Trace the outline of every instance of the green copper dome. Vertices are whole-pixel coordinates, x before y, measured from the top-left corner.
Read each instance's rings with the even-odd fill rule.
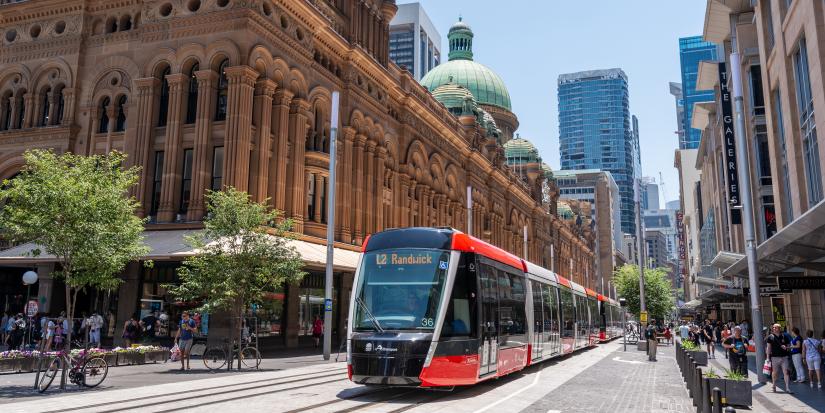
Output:
[[[472,46],[473,34],[469,26],[460,20],[451,27],[448,37],[450,50],[448,62],[440,64],[426,74],[421,80],[421,84],[432,92],[438,87],[452,81],[467,88],[475,98],[477,103],[500,107],[509,111],[512,111],[509,93],[503,81],[497,74],[487,67],[473,60]]]
[[[508,165],[515,165],[541,162],[537,148],[529,141],[518,136],[510,140],[503,145],[505,156]]]
[[[575,214],[570,206],[565,202],[559,201],[557,204],[557,214],[559,218],[566,220],[570,220],[574,219]]]
[[[552,168],[547,164],[545,163],[541,163],[541,168],[546,179],[549,180],[553,180],[554,176]]]

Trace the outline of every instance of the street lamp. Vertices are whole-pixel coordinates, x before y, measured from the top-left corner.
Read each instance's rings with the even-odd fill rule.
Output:
[[[30,297],[30,291],[31,285],[37,282],[38,278],[38,274],[34,271],[29,270],[24,273],[22,277],[23,284],[27,286],[26,309],[26,314],[28,319],[27,328],[26,335],[27,333],[26,343],[30,344],[31,341],[32,317],[29,313],[28,308]]]
[[[626,353],[627,336],[626,319],[625,321],[626,313],[625,308],[627,304],[625,298],[619,298],[619,302],[620,306],[622,309],[622,315],[623,343],[624,347],[623,351],[625,351]]]

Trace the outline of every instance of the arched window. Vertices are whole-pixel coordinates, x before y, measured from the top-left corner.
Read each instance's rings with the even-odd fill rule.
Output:
[[[115,132],[121,132],[125,131],[127,125],[126,122],[126,117],[125,108],[127,101],[127,97],[124,95],[118,98],[116,108],[116,119]]]
[[[111,17],[107,20],[105,28],[107,34],[116,32],[118,28],[118,23],[116,18],[115,17]]]
[[[24,96],[26,92],[24,90],[19,92],[16,98],[17,114],[17,119],[15,119],[15,123],[14,128],[17,129],[21,129],[23,126],[26,109]]]
[[[119,30],[122,31],[131,30],[132,26],[131,16],[127,15],[125,15],[121,17],[119,26]]]
[[[110,99],[106,96],[102,101],[99,108],[100,113],[99,122],[98,133],[107,133],[108,131],[109,124],[108,107],[110,103]]]
[[[187,101],[186,124],[190,124],[195,123],[197,115],[198,87],[198,81],[195,74],[199,69],[199,64],[195,63],[192,67],[189,74],[189,81]]]
[[[49,126],[49,115],[51,103],[51,88],[46,88],[43,92],[41,96],[41,110],[39,122],[40,126]]]
[[[226,119],[228,99],[228,80],[225,71],[229,64],[229,59],[223,60],[219,66],[219,77],[217,91],[216,110],[215,121],[221,121]]]
[[[161,86],[160,95],[158,125],[159,127],[166,126],[167,122],[168,115],[169,95],[169,85],[166,77],[171,73],[170,67],[166,67],[161,74]]]

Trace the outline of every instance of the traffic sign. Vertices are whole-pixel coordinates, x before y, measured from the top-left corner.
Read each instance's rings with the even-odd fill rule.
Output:
[[[34,317],[37,313],[39,309],[37,300],[30,300],[27,305],[26,308],[26,313],[28,317]]]
[[[647,323],[648,321],[648,312],[644,311],[642,312],[640,312],[640,316],[639,318],[641,323]]]
[[[327,311],[331,312],[332,310],[332,299],[325,299],[325,311]]]

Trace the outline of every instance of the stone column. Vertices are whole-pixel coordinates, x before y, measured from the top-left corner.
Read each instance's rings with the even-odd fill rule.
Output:
[[[323,207],[321,203],[321,195],[324,190],[323,185],[323,180],[324,176],[319,173],[314,174],[315,186],[315,195],[314,193],[315,201],[314,199],[315,204],[314,217],[307,217],[317,223],[321,223],[322,211]]]
[[[385,166],[387,155],[387,150],[383,147],[378,147],[377,159],[376,160],[376,189],[375,230],[377,232],[384,230],[384,190],[385,170]]]
[[[272,111],[273,95],[277,86],[275,82],[269,79],[260,80],[256,85],[257,95],[255,98],[260,109],[257,133],[257,141],[253,151],[250,170],[250,191],[257,202],[260,202],[267,198],[267,194],[270,162],[272,134]]]
[[[398,177],[399,190],[397,197],[398,204],[396,222],[399,227],[406,227],[410,225],[408,220],[410,215],[409,208],[409,202],[408,198],[409,190],[409,180],[406,174]]]
[[[272,203],[277,210],[286,211],[286,183],[288,156],[289,131],[288,127],[289,111],[289,106],[293,95],[289,90],[283,89],[278,89],[275,93],[273,99],[272,124],[271,126],[274,133],[274,141],[272,155],[270,160],[268,186],[268,194],[272,199]]]
[[[225,126],[223,181],[226,186],[231,186],[240,191],[248,191],[249,177],[249,161],[251,145],[252,101],[255,83],[260,73],[247,66],[236,66],[225,69],[225,71],[229,85],[228,90],[227,115]]]
[[[165,76],[169,87],[168,122],[166,128],[163,169],[161,188],[161,194],[157,216],[157,222],[170,222],[174,220],[177,209],[177,199],[181,181],[180,176],[181,131],[184,88],[187,82],[187,76],[179,73]],[[110,124],[114,121],[110,118]]]
[[[64,101],[64,109],[63,124],[67,126],[72,126],[75,118],[75,92],[76,92],[74,88],[64,88],[62,90]]]
[[[117,114],[117,104],[113,101],[106,109],[109,120],[106,136],[106,148],[104,153],[107,154],[111,152],[112,148],[112,135],[115,129],[117,120],[116,118]],[[126,108],[123,109],[126,110]]]
[[[46,126],[57,125],[58,123],[56,118],[57,112],[57,106],[59,105],[59,101],[60,95],[54,91],[50,91],[48,97],[50,103],[49,107],[48,120],[47,125],[43,125]]]
[[[33,126],[34,114],[34,98],[35,96],[33,92],[29,92],[24,95],[25,109],[22,128],[30,128]]]
[[[289,120],[289,133],[291,148],[290,160],[291,166],[287,174],[287,182],[291,184],[287,194],[289,214],[293,217],[294,226],[293,230],[298,233],[302,233],[305,213],[305,141],[308,130],[308,118],[309,102],[303,99],[293,99],[290,105]]]
[[[363,195],[364,189],[363,165],[366,137],[359,134],[356,138],[353,156],[355,160],[355,164],[353,172],[353,188],[355,195],[354,212],[354,226],[353,231],[356,244],[360,245],[364,238],[364,197]]]
[[[7,99],[0,99],[0,130],[5,130],[5,123],[6,119],[5,117],[8,109],[12,108],[12,99],[11,98]],[[11,114],[7,115],[11,117]]]
[[[299,285],[287,285],[286,306],[286,328],[281,330],[285,333],[285,343],[287,348],[293,348],[298,346],[300,322],[299,317],[301,295]]]
[[[147,198],[147,194],[150,190],[149,167],[149,161],[153,138],[154,92],[161,82],[156,78],[150,77],[133,80],[133,88],[136,92],[136,111],[135,122],[136,128],[135,139],[133,143],[127,143],[127,150],[128,154],[127,165],[140,167],[139,178],[139,184],[130,188],[130,195],[134,196],[139,203],[137,215],[141,217],[145,216],[148,209],[145,204]]]
[[[366,180],[365,199],[365,219],[364,230],[365,235],[371,234],[375,232],[375,217],[376,199],[377,195],[375,177],[375,154],[376,144],[372,141],[368,141],[366,149],[366,171],[364,171],[364,179]]]
[[[97,142],[96,136],[99,128],[100,118],[100,110],[98,106],[96,106],[89,108],[90,124],[88,138],[88,142],[87,155],[91,155],[95,154]]]
[[[352,191],[353,185],[352,178],[353,146],[356,132],[354,128],[349,126],[341,128],[341,140],[344,144],[337,147],[341,149],[342,155],[337,164],[338,168],[338,174],[336,178],[336,212],[336,221],[339,228],[338,239],[343,242],[350,243],[352,239]]]
[[[211,70],[200,70],[195,72],[195,76],[198,83],[198,100],[196,109],[195,134],[193,152],[192,181],[189,205],[187,216],[187,221],[199,221],[205,216],[205,201],[204,197],[206,189],[211,189],[212,166],[209,161],[212,157],[212,148],[210,143],[212,124],[212,115],[215,111],[214,106],[215,97],[214,86],[218,78],[218,74]]]
[[[31,124],[32,127],[36,127],[47,126],[47,122],[41,124],[41,114],[43,110],[42,105],[43,99],[40,99],[41,95],[33,95],[32,102],[32,107],[33,118]],[[46,94],[48,100],[48,96],[52,94],[50,92]]]

